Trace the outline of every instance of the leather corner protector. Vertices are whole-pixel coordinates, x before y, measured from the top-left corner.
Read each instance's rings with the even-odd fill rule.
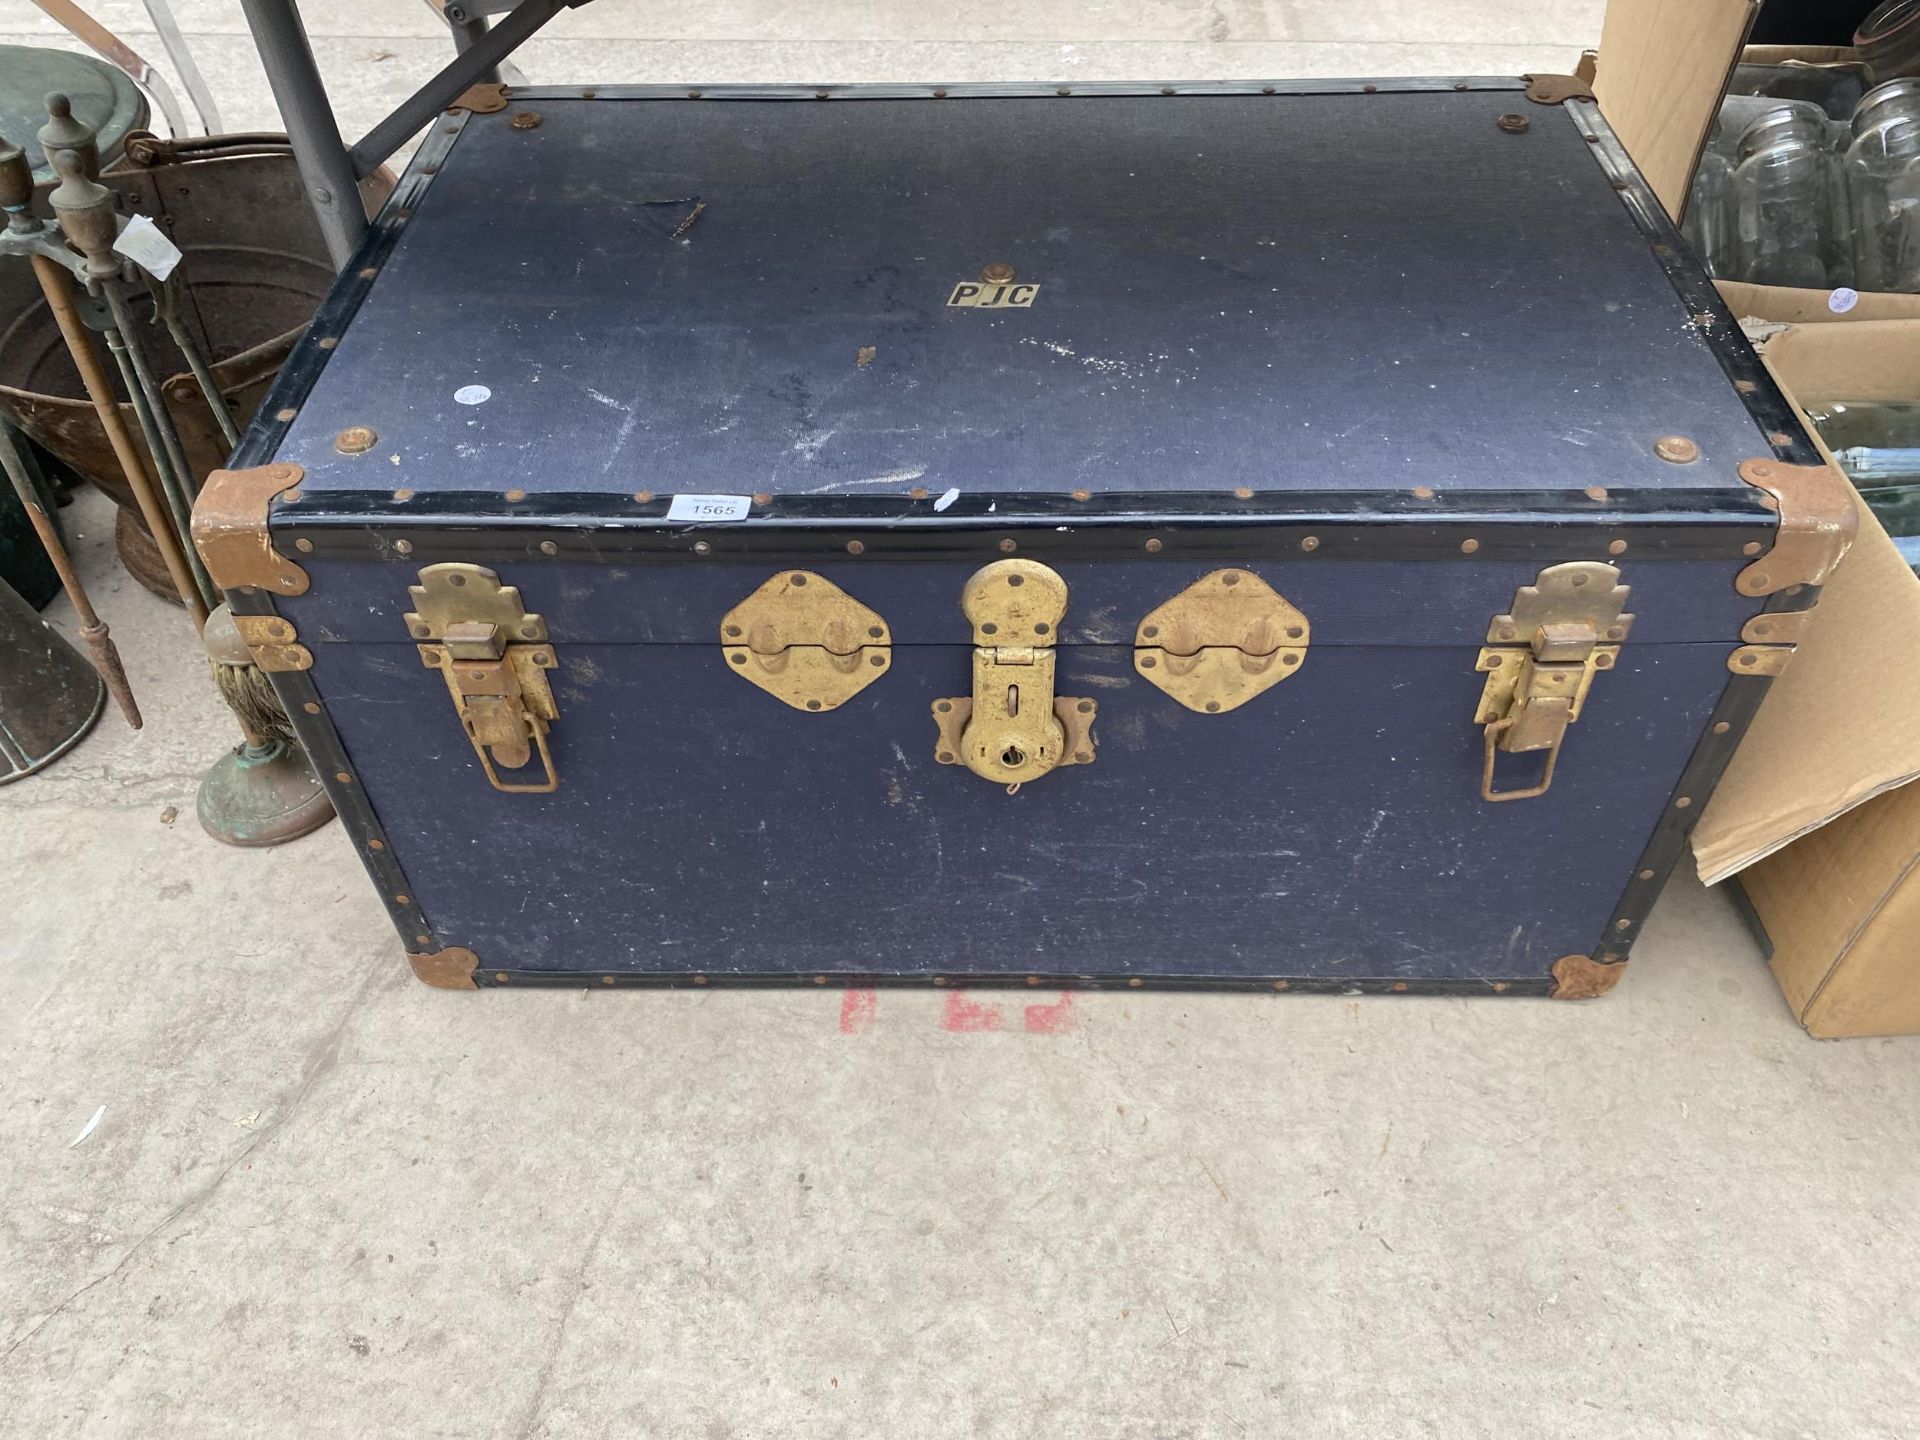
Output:
[[[1811,607],[1805,610],[1762,613],[1752,617],[1743,624],[1740,636],[1742,642],[1748,644],[1792,645],[1803,641],[1811,625],[1814,611]]]
[[[246,615],[232,617],[235,627],[259,668],[268,672],[302,671],[311,669],[313,662],[312,652],[297,642],[297,635],[291,623],[277,616]]]
[[[1858,531],[1858,513],[1854,488],[1832,464],[1796,465],[1769,459],[1749,459],[1737,467],[1741,479],[1772,497],[1769,507],[1778,511],[1779,523],[1772,547],[1740,572],[1735,587],[1742,595],[1765,596],[1796,586],[1821,584],[1844,558]]]
[[[1596,998],[1612,990],[1625,972],[1627,962],[1623,960],[1603,963],[1584,953],[1564,956],[1550,967],[1555,980],[1552,998],[1574,1000]]]
[[[1728,657],[1728,670],[1735,675],[1756,676],[1776,676],[1784,672],[1794,656],[1796,647],[1789,645],[1744,645],[1734,650]]]
[[[304,594],[310,586],[306,571],[273,548],[268,516],[274,498],[300,484],[304,473],[300,466],[285,463],[239,470],[213,470],[194,504],[191,524],[192,538],[212,580],[224,591],[251,588],[286,596]]]
[[[462,110],[475,114],[495,113],[507,108],[509,87],[501,83],[484,83],[470,86],[445,107],[449,113]]]
[[[1560,105],[1572,99],[1594,99],[1590,82],[1576,75],[1554,74],[1529,74],[1523,77],[1527,81],[1526,98],[1535,103],[1547,105]]]
[[[408,959],[417,978],[431,987],[446,989],[478,989],[473,976],[478,964],[478,957],[472,950],[461,947],[450,947],[436,952],[408,954]]]

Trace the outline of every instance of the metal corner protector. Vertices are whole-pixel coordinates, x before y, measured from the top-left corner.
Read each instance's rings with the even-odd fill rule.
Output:
[[[1833,464],[1799,465],[1768,459],[1749,459],[1737,468],[1742,480],[1768,495],[1768,507],[1777,511],[1779,522],[1773,545],[1740,572],[1735,587],[1743,596],[1764,596],[1797,586],[1822,584],[1846,555],[1859,529],[1858,507],[1853,487]]]
[[[1526,98],[1532,102],[1545,105],[1559,105],[1574,99],[1594,99],[1594,94],[1590,82],[1577,75],[1559,74],[1528,74],[1522,77],[1527,81]]]
[[[273,499],[301,484],[304,473],[298,465],[282,463],[239,470],[215,470],[209,475],[194,504],[191,523],[192,538],[212,580],[224,591],[253,588],[280,595],[299,595],[309,590],[307,571],[274,549],[269,529],[269,514]]]
[[[1626,960],[1603,962],[1585,954],[1572,954],[1555,961],[1551,968],[1555,983],[1551,998],[1569,1000],[1591,999],[1607,994],[1618,984],[1627,967]]]
[[[408,952],[408,959],[416,977],[428,986],[444,989],[478,989],[474,975],[479,959],[473,950],[462,947],[450,947],[439,951],[426,953]]]

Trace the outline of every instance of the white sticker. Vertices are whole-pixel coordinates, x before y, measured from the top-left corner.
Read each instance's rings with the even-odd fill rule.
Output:
[[[751,497],[742,495],[679,494],[672,498],[666,517],[672,521],[729,522],[746,519],[751,507]]]
[[[1828,304],[1830,311],[1836,314],[1844,314],[1854,309],[1860,299],[1858,291],[1849,287],[1841,287],[1833,290],[1828,297]]]
[[[946,490],[934,503],[935,512],[943,512],[956,502],[960,495],[960,491],[957,487]]]
[[[477,384],[464,386],[455,391],[454,396],[455,401],[463,405],[476,406],[484,403],[490,399],[492,393],[489,387]]]
[[[182,252],[149,218],[137,215],[128,223],[114,243],[114,251],[132,260],[155,278],[163,282],[168,278],[182,258]]]

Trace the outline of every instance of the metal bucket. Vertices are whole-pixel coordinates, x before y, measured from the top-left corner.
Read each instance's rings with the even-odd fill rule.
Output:
[[[24,777],[52,763],[87,734],[102,713],[106,690],[99,676],[81,655],[9,586],[0,581],[0,785]]]
[[[291,150],[282,136],[259,133],[164,142],[146,134],[129,137],[126,160],[101,179],[125,198],[128,210],[152,217],[183,251],[181,317],[209,357],[220,389],[242,426],[251,417],[335,276],[305,197]],[[113,498],[120,507],[117,540],[123,563],[150,591],[173,599],[173,588],[28,265],[0,263],[0,408],[34,441]],[[200,480],[228,458],[222,432],[164,326],[154,325],[143,334],[162,384],[191,468]],[[384,170],[361,187],[370,206],[391,193],[393,178]],[[141,444],[139,427],[123,396],[122,410],[136,445]]]

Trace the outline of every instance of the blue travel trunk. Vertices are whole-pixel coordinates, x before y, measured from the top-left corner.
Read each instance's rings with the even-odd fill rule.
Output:
[[[202,548],[311,753],[422,977],[436,984],[1014,983],[1589,995],[1608,989],[1840,545],[1832,476],[1578,82],[1546,78],[1181,86],[476,91],[436,126],[195,521]]]

